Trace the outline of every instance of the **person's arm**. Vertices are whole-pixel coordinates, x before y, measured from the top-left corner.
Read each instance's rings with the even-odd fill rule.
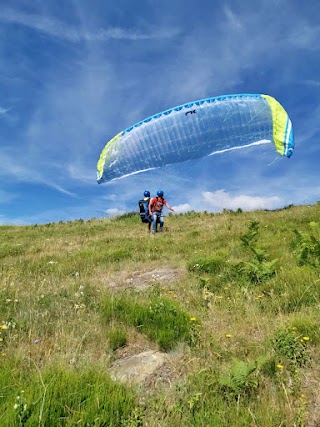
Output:
[[[165,204],[165,205],[169,210],[173,211],[175,210],[171,207],[169,205],[166,201]]]
[[[152,214],[153,199],[150,199],[149,206],[148,207],[149,211],[149,215],[152,216],[153,212]]]

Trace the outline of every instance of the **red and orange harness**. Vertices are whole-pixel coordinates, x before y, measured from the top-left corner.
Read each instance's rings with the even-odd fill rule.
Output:
[[[152,199],[151,200],[150,204],[152,213],[156,211],[157,212],[161,212],[163,208],[163,205],[165,205],[167,201],[160,197],[156,197]]]

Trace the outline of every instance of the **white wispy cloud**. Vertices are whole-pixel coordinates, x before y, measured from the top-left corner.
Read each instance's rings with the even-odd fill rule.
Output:
[[[119,24],[115,27],[108,13],[108,2],[93,1],[93,6],[75,0],[66,6],[67,13],[58,19],[56,4],[53,0],[32,3],[29,14],[27,3],[11,0],[0,10],[0,23],[9,38],[0,40],[0,66],[8,96],[1,99],[0,114],[1,135],[0,154],[0,174],[3,186],[7,183],[31,184],[31,192],[46,185],[57,190],[59,200],[70,197],[78,208],[68,212],[64,207],[55,211],[44,211],[25,221],[48,221],[83,216],[90,217],[90,211],[113,216],[137,207],[136,201],[130,205],[129,201],[145,189],[156,191],[160,182],[176,212],[195,210],[218,211],[222,209],[271,209],[291,198],[297,200],[319,194],[317,167],[311,174],[309,164],[318,154],[319,116],[317,63],[320,32],[316,19],[308,20],[307,6],[297,6],[285,0],[260,0],[258,9],[252,0],[246,0],[240,4],[232,2],[222,7],[213,1],[197,5],[197,12],[204,6],[207,18],[201,20],[201,25],[194,25],[194,16],[189,11],[192,1],[164,3],[160,15],[148,9],[141,14],[133,4],[126,2],[133,19],[125,19],[126,11],[118,9]],[[198,168],[198,176],[191,177],[194,169],[190,169],[190,174],[177,174],[164,184],[159,174],[145,174],[104,187],[97,186],[95,172],[98,157],[106,141],[122,129],[159,111],[196,99],[228,93],[238,93],[254,89],[275,96],[281,94],[285,107],[288,99],[296,136],[296,151],[285,169],[270,167],[274,172],[262,170],[263,162],[257,163],[258,155],[252,162],[244,163],[247,153],[235,160],[236,152],[222,152],[212,160],[230,157],[230,163],[224,163],[225,180],[220,178],[214,164],[207,171]],[[296,75],[305,54],[313,66]],[[9,191],[1,196],[3,201],[10,198]],[[187,188],[188,198],[179,195]],[[16,47],[9,54],[7,49],[10,45]],[[18,9],[18,4],[25,4],[25,9]],[[45,43],[50,38],[58,43]],[[195,187],[194,194],[188,193]]]
[[[320,80],[314,80],[308,79],[310,80],[299,80],[298,79],[297,84],[305,85],[309,86],[320,87]]]
[[[25,225],[29,224],[28,221],[26,221],[22,219],[14,219],[11,217],[7,217],[3,215],[0,215],[0,225]]]
[[[116,194],[106,194],[108,195],[104,195],[103,198],[104,200],[109,201],[117,201],[118,197]]]
[[[0,152],[0,162],[1,166],[0,171],[0,176],[5,179],[9,179],[14,182],[37,184],[47,186],[63,194],[74,197],[77,195],[62,186],[58,184],[53,180],[45,177],[45,170],[36,171],[36,162],[31,158],[27,152],[25,157],[23,157],[16,152],[5,153],[4,151]],[[1,199],[1,193],[0,195],[0,201]],[[30,159],[29,163],[28,157]]]
[[[318,41],[320,37],[320,25],[311,26],[310,23],[305,21],[301,18],[300,27],[294,26],[293,25],[292,32],[288,37],[288,41],[294,46],[300,49],[306,49],[310,51],[317,51],[320,49]]]
[[[9,203],[13,200],[17,199],[19,196],[15,193],[11,193],[6,191],[0,190],[0,203],[5,204],[5,203]]]
[[[0,106],[0,115],[4,115],[8,113],[11,109],[12,108],[5,108]]]
[[[166,39],[177,35],[177,31],[173,29],[159,30],[153,30],[155,31],[145,33],[141,31],[128,29],[117,27],[111,27],[106,29],[100,28],[95,31],[88,31],[84,29],[64,23],[56,19],[38,14],[27,13],[10,8],[5,8],[1,10],[0,21],[8,23],[18,24],[43,33],[53,37],[72,42],[90,41],[92,42],[96,41],[119,40],[143,40],[164,38]]]
[[[243,30],[244,28],[244,27],[241,21],[241,16],[238,15],[234,13],[230,7],[224,7],[224,12],[228,22],[230,26],[237,30]]]

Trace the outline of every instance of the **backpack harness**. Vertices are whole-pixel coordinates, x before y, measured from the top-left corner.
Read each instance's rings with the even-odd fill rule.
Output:
[[[139,200],[138,205],[139,205],[140,215],[141,221],[144,223],[149,223],[152,221],[152,217],[149,216],[149,202],[150,198],[145,198],[147,199],[143,199]]]

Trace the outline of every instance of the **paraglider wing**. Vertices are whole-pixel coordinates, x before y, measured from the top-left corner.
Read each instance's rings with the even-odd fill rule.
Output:
[[[178,163],[211,155],[220,152],[253,144],[272,143],[279,154],[290,157],[294,148],[293,128],[288,115],[280,103],[270,96],[259,94],[238,94],[204,99],[179,106],[154,115],[128,128],[114,136],[106,145],[102,152],[97,165],[97,178],[98,184],[104,182],[171,164]]]

